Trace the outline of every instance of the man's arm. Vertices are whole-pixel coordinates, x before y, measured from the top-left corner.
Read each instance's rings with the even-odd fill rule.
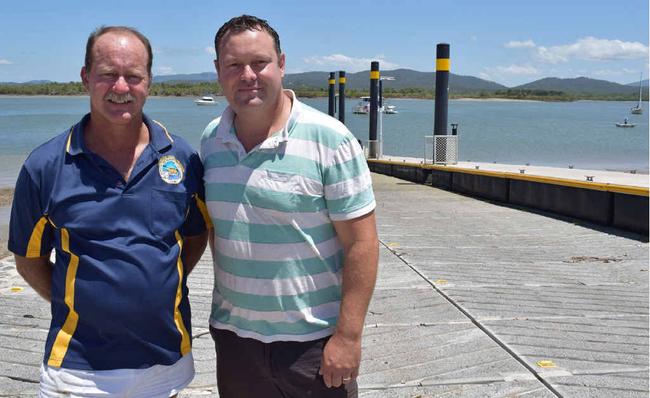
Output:
[[[42,297],[49,302],[51,301],[51,293],[53,265],[49,260],[48,256],[33,258],[28,258],[17,255],[15,255],[15,259],[17,271],[30,286]]]
[[[200,259],[206,247],[208,236],[208,231],[204,231],[201,234],[193,236],[185,237],[183,243],[182,253],[181,257],[185,268],[185,271],[188,275],[193,269]]]
[[[374,211],[361,217],[352,220],[333,222],[338,237],[344,248],[344,260],[341,304],[339,317],[335,331],[325,346],[322,359],[320,372],[323,376],[325,384],[329,387],[337,387],[357,377],[361,358],[361,340],[365,318],[376,280],[378,261],[378,241]]]

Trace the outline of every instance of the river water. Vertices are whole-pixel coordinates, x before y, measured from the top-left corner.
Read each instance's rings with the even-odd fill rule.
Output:
[[[449,123],[459,123],[459,160],[551,166],[630,171],[648,173],[648,103],[643,103],[645,115],[629,115],[629,109],[635,103],[610,101],[582,101],[563,103],[512,101],[450,100],[449,105]],[[27,155],[33,148],[76,123],[88,110],[89,97],[26,97],[4,96],[0,98],[0,187],[13,186],[21,164]],[[394,99],[389,102],[396,106],[399,113],[383,116],[384,153],[388,155],[418,157],[424,157],[424,135],[432,135],[434,102],[430,100]],[[150,116],[164,124],[170,132],[182,136],[196,147],[205,125],[225,108],[225,99],[218,97],[218,106],[196,106],[190,97],[161,98],[148,98],[145,110]],[[346,124],[358,139],[368,141],[368,116],[351,113],[357,99],[348,99],[346,106]],[[303,99],[308,104],[323,111],[327,110],[327,98]],[[637,126],[633,128],[617,128],[614,123],[622,121],[626,117]]]

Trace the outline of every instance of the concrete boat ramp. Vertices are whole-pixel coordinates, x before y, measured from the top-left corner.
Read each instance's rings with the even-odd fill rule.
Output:
[[[380,252],[380,272],[366,324],[362,367],[359,384],[362,397],[648,397],[648,241],[644,236],[539,212],[532,212],[375,174]],[[16,274],[12,262],[6,258],[0,265],[0,293],[2,328],[0,335],[0,396],[35,396],[37,389],[38,373],[49,317],[49,308]],[[216,396],[213,344],[206,327],[210,304],[212,273],[207,253],[190,277],[195,361],[198,375],[181,397]]]

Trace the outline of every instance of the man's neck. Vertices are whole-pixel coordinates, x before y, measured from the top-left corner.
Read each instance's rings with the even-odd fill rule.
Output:
[[[291,114],[292,102],[291,96],[287,93],[283,92],[276,105],[265,112],[262,112],[258,109],[246,109],[238,111],[235,115],[234,123],[238,138],[247,152],[261,143],[274,133],[284,128]]]
[[[92,113],[91,117],[84,130],[84,141],[87,148],[104,159],[116,169],[121,175],[127,181],[137,160],[150,140],[149,130],[142,119],[135,120],[131,123],[123,125],[110,125],[97,120],[93,120]]]

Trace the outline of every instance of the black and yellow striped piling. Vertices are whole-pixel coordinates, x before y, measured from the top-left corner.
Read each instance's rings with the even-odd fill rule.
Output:
[[[369,121],[369,150],[368,154],[369,158],[377,158],[379,153],[378,148],[377,133],[378,111],[378,83],[380,79],[379,65],[379,61],[371,61],[370,82],[370,98]]]
[[[441,43],[437,45],[436,74],[435,102],[434,125],[434,129],[433,133],[434,137],[433,152],[433,156],[434,162],[447,162],[447,154],[446,145],[439,145],[436,136],[447,136],[448,106],[448,88],[450,64],[449,55],[449,44]]]
[[[447,135],[447,110],[449,99],[449,71],[450,67],[449,56],[449,44],[441,43],[436,46],[436,111],[433,126],[433,135]]]
[[[328,113],[331,117],[335,115],[335,74],[334,72],[330,72],[328,81],[329,91]]]
[[[447,135],[448,105],[448,89],[450,66],[450,45],[445,43],[441,43],[437,45],[436,74],[435,107],[434,126],[434,135]]]
[[[345,123],[345,93],[346,75],[346,71],[338,71],[339,77],[339,99],[338,118],[341,123]]]

